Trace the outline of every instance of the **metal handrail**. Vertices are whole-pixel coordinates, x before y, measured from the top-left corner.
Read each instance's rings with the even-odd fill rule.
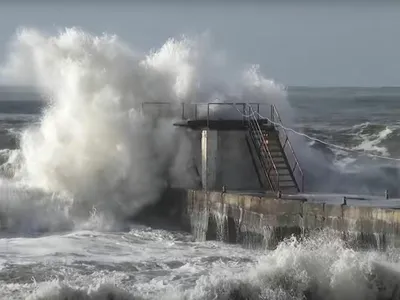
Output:
[[[287,145],[289,149],[291,154],[294,161],[294,166],[292,167],[289,162],[289,166],[297,184],[300,191],[300,192],[304,192],[304,173],[301,167],[297,157],[290,141],[287,132],[286,134],[286,129],[280,126],[275,126],[279,133],[282,133],[284,141],[285,142],[281,141],[282,149],[285,151]],[[282,122],[280,115],[275,105],[271,105],[271,118],[274,123],[278,123],[283,125]],[[296,169],[297,171],[300,175],[300,181],[295,175],[295,173]],[[285,156],[288,157],[288,155]]]
[[[181,103],[159,102],[141,102],[141,109],[143,113],[146,106],[147,107],[163,107],[170,110],[173,108],[180,109],[180,116],[182,120],[202,120],[206,119],[207,124],[208,126],[211,119],[212,121],[212,116],[211,107],[226,107],[235,108],[238,114],[235,119],[239,116],[245,121],[245,117],[244,115],[247,107],[249,106],[253,107],[259,114],[260,110],[260,105],[266,105],[261,103],[243,102],[222,102],[200,103]],[[201,114],[200,108],[204,109]],[[191,117],[189,117],[191,111],[192,113]],[[179,114],[175,115],[178,117]]]
[[[264,156],[260,154],[260,161],[263,166],[264,172],[266,173],[268,182],[270,183],[271,187],[274,191],[279,191],[280,186],[279,173],[276,166],[271,154],[269,148],[266,143],[266,141],[264,137],[264,133],[261,128],[258,121],[258,115],[254,114],[254,110],[251,106],[247,106],[249,107],[249,114],[245,115],[246,118],[250,127],[249,133],[253,143],[257,148],[257,140],[254,135],[255,131],[259,135],[258,144],[261,140],[260,150],[261,149],[267,154],[267,167],[263,160]],[[272,181],[271,171],[274,171],[276,180],[275,181],[275,187]],[[269,161],[269,167],[268,165]]]

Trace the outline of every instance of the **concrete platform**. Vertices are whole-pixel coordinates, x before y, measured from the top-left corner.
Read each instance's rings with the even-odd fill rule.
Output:
[[[223,120],[225,119],[217,120],[207,120],[201,119],[203,120],[184,120],[174,123],[174,126],[185,127],[195,130],[207,129],[214,130],[223,131],[228,130],[226,131],[243,130],[248,130],[249,127],[248,120],[237,119],[235,120]],[[260,119],[258,122],[263,129],[268,130],[272,130],[274,129],[273,125],[268,122],[268,120],[264,120]]]
[[[346,201],[348,206],[364,206],[380,208],[385,208],[400,209],[400,198],[393,198],[387,199],[383,197],[367,195],[345,194],[338,194],[316,193],[297,193],[293,194],[282,194],[282,199],[291,200],[299,200],[306,201],[310,203],[321,203],[341,205],[344,201],[344,197],[346,197]],[[251,196],[268,197],[276,198],[276,196],[274,193],[266,191],[258,190],[227,190],[226,192],[230,194],[235,194]]]
[[[161,210],[165,215],[168,210],[172,213],[167,216],[175,221],[179,221],[184,228],[192,232],[198,240],[219,239],[223,241],[250,245],[261,244],[272,248],[281,240],[292,235],[304,236],[315,230],[331,230],[339,234],[354,247],[386,249],[388,247],[400,247],[400,199],[373,198],[362,200],[349,199],[345,205],[343,201],[343,195],[335,194],[322,194],[282,195],[281,199],[270,193],[263,193],[259,191],[247,191],[207,192],[200,190],[171,189],[165,193]],[[353,195],[347,195],[350,199]]]

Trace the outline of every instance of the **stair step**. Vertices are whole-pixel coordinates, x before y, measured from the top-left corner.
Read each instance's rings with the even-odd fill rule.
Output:
[[[268,150],[271,152],[283,153],[282,152],[281,148],[275,147],[270,147],[269,145]]]
[[[287,185],[291,185],[295,186],[296,185],[294,181],[293,182],[292,178],[282,179],[284,178],[279,177],[279,184]],[[271,176],[270,179],[276,182],[277,182],[277,179],[276,178]]]
[[[268,160],[268,161],[272,159],[272,160],[275,164],[278,163],[285,163],[285,160],[283,156],[279,156],[266,153],[263,153],[262,156],[264,159]]]
[[[279,156],[272,156],[272,161],[274,162],[275,166],[276,164],[280,164],[286,167],[286,162],[284,158],[285,157]]]
[[[279,182],[279,187],[283,188],[283,187],[287,188],[289,187],[296,188],[296,185],[292,182]]]
[[[290,174],[283,174],[279,173],[279,170],[278,172],[279,176],[279,180],[281,181],[285,181],[288,180],[293,181],[293,179]],[[275,173],[271,173],[271,177],[275,177],[274,178],[276,177]]]
[[[272,150],[273,148],[273,150],[277,150],[281,151],[282,148],[281,147],[279,144],[270,144],[269,142],[268,147],[268,148]]]
[[[287,166],[285,162],[274,162],[275,165],[277,169],[287,169]]]
[[[264,140],[265,141],[269,143],[267,144],[274,145],[279,145],[280,143],[280,141],[274,138],[272,139],[269,137],[264,136],[260,135],[253,135],[254,138],[260,141]]]
[[[278,145],[280,144],[280,141],[276,138],[266,138],[264,137],[265,140],[269,140],[268,141],[269,144]]]
[[[263,140],[263,139],[255,137],[257,138],[255,139],[258,143],[262,144],[264,141],[265,143],[268,147],[274,147],[281,148],[281,146],[279,142],[277,141],[273,141],[266,139]]]
[[[273,149],[268,148],[270,154],[277,155],[278,157],[278,155],[282,156],[283,154],[281,150]],[[261,148],[263,152],[267,152],[268,151],[263,148]]]
[[[288,180],[284,180],[280,179],[279,181],[279,185],[286,186],[296,186],[296,184],[292,179]]]
[[[279,176],[279,182],[282,183],[295,183],[291,177],[288,177],[284,178],[281,176]],[[270,176],[270,177],[272,180],[277,181],[277,180],[276,176]]]
[[[274,163],[284,163],[285,161],[283,157],[282,156],[278,157],[280,156],[274,156],[267,153],[262,153],[261,156],[264,160],[268,161],[268,162],[272,160]]]
[[[282,152],[278,151],[280,152],[276,151],[271,151],[268,153],[270,153],[272,157],[283,157],[283,156]]]
[[[260,144],[264,142],[265,142],[265,144],[269,147],[274,147],[281,148],[281,144],[279,142],[275,142],[270,140],[264,139],[266,140],[256,138],[256,141],[260,143]]]
[[[273,157],[273,160],[275,164],[284,164],[286,168],[286,163],[283,157]]]
[[[283,175],[279,174],[279,181],[285,182],[288,181],[294,181],[293,178],[290,174],[287,174]],[[276,176],[274,175],[272,176],[270,177],[273,177],[275,180]]]
[[[277,167],[279,176],[283,176],[290,175],[290,171],[286,168],[278,169]]]
[[[256,133],[257,132],[253,132],[252,135],[253,136],[259,138],[261,137],[265,139],[265,140],[272,141],[277,141],[278,143],[278,138],[275,136],[268,135]]]

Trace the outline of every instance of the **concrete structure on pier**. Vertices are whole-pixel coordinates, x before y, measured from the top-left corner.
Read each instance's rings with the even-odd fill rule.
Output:
[[[304,194],[304,176],[285,130],[276,124],[281,124],[281,120],[275,107],[271,106],[271,117],[266,119],[259,116],[259,104],[241,104],[242,110],[237,110],[237,104],[229,103],[219,104],[233,106],[239,115],[210,113],[210,106],[218,103],[204,104],[207,110],[200,113],[197,105],[187,108],[183,105],[178,119],[174,125],[188,131],[195,132],[193,158],[200,158],[196,168],[201,170],[202,189],[197,190],[171,189],[166,191],[159,203],[145,211],[159,212],[161,216],[177,223],[201,240],[210,239],[218,239],[228,242],[238,242],[250,245],[262,244],[271,247],[284,238],[293,235],[304,236],[314,230],[329,229],[335,231],[355,246],[366,247],[372,246],[383,249],[389,246],[400,246],[400,201],[390,200],[385,197],[378,199],[356,199],[343,195],[320,195]],[[176,115],[176,109],[172,115]]]

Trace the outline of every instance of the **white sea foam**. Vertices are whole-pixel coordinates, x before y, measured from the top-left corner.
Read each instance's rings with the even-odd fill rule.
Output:
[[[369,152],[374,152],[381,155],[385,156],[389,156],[389,154],[386,147],[382,146],[379,146],[382,142],[383,141],[388,138],[389,135],[393,133],[393,129],[389,127],[386,127],[386,128],[377,133],[372,135],[373,136],[366,134],[362,134],[361,137],[364,140],[358,146],[353,149],[358,150]]]
[[[373,251],[358,252],[348,248],[338,235],[328,231],[319,233],[301,241],[293,238],[283,242],[273,251],[248,250],[236,246],[213,242],[200,243],[183,240],[171,233],[135,229],[129,234],[120,234],[100,233],[88,231],[61,236],[44,237],[37,239],[10,241],[9,252],[2,252],[16,259],[4,270],[0,270],[0,274],[4,279],[6,274],[18,274],[18,268],[32,268],[36,273],[33,280],[17,283],[3,283],[0,293],[3,298],[12,295],[14,299],[110,299],[106,296],[116,299],[255,299],[304,299],[305,295],[314,299],[396,299],[396,289],[400,278],[399,257],[398,250],[388,250],[385,254]],[[44,250],[33,251],[39,246],[45,245]],[[42,264],[46,257],[50,265]]]

